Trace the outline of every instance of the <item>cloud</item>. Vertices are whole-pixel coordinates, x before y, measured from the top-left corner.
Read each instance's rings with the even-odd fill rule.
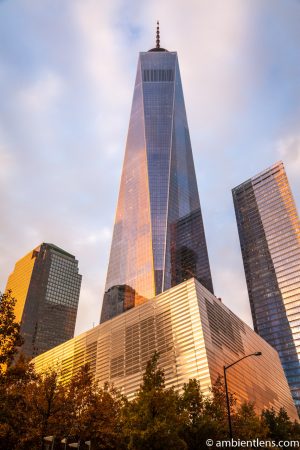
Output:
[[[92,246],[96,245],[100,243],[106,243],[111,241],[112,235],[112,231],[109,227],[105,227],[100,230],[100,231],[92,233],[83,238],[76,241],[76,245],[80,246],[84,246],[88,245]]]
[[[293,134],[283,137],[277,142],[275,146],[276,153],[279,160],[283,160],[291,188],[299,208],[300,204],[300,182],[299,178],[300,166],[300,128],[298,133]]]
[[[290,171],[299,174],[300,166],[300,135],[296,136],[289,136],[278,141],[276,150],[280,157],[289,164],[291,168]]]
[[[300,13],[299,3],[276,0],[227,0],[192,0],[188,3],[182,0],[145,2],[117,0],[108,1],[98,0],[45,0],[42,5],[38,0],[1,2],[0,27],[1,50],[0,59],[0,76],[3,89],[0,106],[0,189],[1,215],[0,250],[0,285],[3,289],[8,275],[17,260],[42,241],[52,242],[77,256],[83,279],[76,333],[83,331],[99,318],[130,111],[138,52],[151,48],[154,44],[156,19],[161,21],[161,44],[170,50],[178,51],[190,131],[216,294],[237,314],[251,322],[230,189],[279,159],[284,159],[297,202],[300,198],[299,183],[299,137],[300,91],[299,87]]]
[[[0,133],[0,185],[4,184],[5,188],[8,186],[8,183],[12,176],[16,165],[15,159],[13,154],[10,150],[3,137],[1,139],[1,131]]]
[[[25,114],[36,114],[38,115],[44,113],[48,114],[53,105],[59,98],[64,89],[63,82],[54,72],[47,71],[40,74],[37,80],[33,83],[24,87],[17,92],[15,99],[12,100],[16,102],[19,108],[23,108]]]

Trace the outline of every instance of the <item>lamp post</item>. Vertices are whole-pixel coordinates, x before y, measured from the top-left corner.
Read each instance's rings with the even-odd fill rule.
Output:
[[[229,431],[230,441],[233,437],[232,433],[232,429],[231,416],[230,409],[229,396],[227,383],[226,370],[238,363],[246,358],[253,356],[261,356],[263,352],[256,352],[245,356],[234,362],[228,365],[224,365],[223,367],[224,375],[224,379],[226,396],[227,410],[228,417]]]
[[[55,437],[53,436],[47,436],[42,439],[47,442],[51,442],[52,443],[51,446],[51,450],[55,449],[54,448],[54,443]]]
[[[80,439],[78,442],[74,443],[69,443],[68,446],[74,448],[80,449]],[[91,441],[89,440],[90,441],[85,441],[85,446],[86,444],[89,448],[91,450]],[[64,440],[60,442],[66,443],[66,440]]]
[[[67,438],[63,438],[61,441],[61,443],[65,444],[64,445],[64,450],[68,449],[67,448]]]

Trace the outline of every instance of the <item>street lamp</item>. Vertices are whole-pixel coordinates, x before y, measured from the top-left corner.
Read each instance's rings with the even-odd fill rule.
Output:
[[[70,447],[80,449],[80,441],[79,441],[75,443],[71,443],[67,445]],[[90,441],[85,441],[85,446],[86,444],[89,448],[89,450],[91,450],[91,441],[89,440]],[[65,440],[64,443],[66,442]],[[62,440],[61,442],[63,442]]]
[[[55,438],[54,436],[47,436],[43,438],[44,440],[44,441],[48,442],[52,442],[51,446],[51,450],[53,450],[54,446],[54,442]]]
[[[65,444],[64,445],[64,450],[68,449],[67,448],[67,438],[63,438],[61,441],[61,443]]]
[[[262,352],[257,352],[244,356],[238,360],[228,365],[224,365],[223,367],[224,373],[224,378],[226,395],[227,409],[228,419],[229,429],[230,441],[233,438],[232,431],[231,417],[230,408],[229,398],[227,382],[226,371],[228,369],[234,365],[238,363],[244,359],[253,356],[261,356],[262,354]]]

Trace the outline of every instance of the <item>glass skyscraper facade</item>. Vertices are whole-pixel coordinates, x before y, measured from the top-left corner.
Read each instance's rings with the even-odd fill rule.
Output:
[[[81,283],[81,276],[78,272],[78,262],[74,256],[52,244],[43,243],[30,252],[17,262],[14,269],[7,282],[6,291],[11,290],[13,296],[17,300],[15,310],[16,320],[21,322],[21,333],[25,341],[21,350],[26,356],[31,358],[52,348],[72,338],[74,333]]]
[[[297,418],[297,412],[277,353],[270,345],[234,314],[218,299],[196,280],[192,278],[168,290],[140,305],[72,339],[37,357],[33,361],[36,370],[42,373],[52,367],[56,367],[63,382],[68,382],[72,376],[76,375],[81,366],[88,362],[92,376],[102,385],[107,382],[112,383],[130,399],[134,397],[141,383],[146,364],[156,350],[160,353],[159,363],[164,370],[166,387],[173,387],[178,391],[192,378],[199,380],[201,391],[209,396],[211,386],[223,372],[223,366],[231,363],[244,356],[258,351],[262,351],[262,356],[247,358],[228,371],[228,387],[230,392],[235,394],[239,405],[243,401],[255,402],[256,412],[260,413],[262,409],[274,407],[277,412],[283,406],[292,420]]]
[[[146,364],[156,350],[160,356],[159,363],[164,370],[166,386],[181,390],[191,377],[199,380],[202,393],[209,395],[211,386],[223,372],[223,366],[260,351],[263,356],[246,358],[229,370],[228,377],[229,392],[235,393],[239,405],[244,401],[254,402],[258,413],[264,408],[285,409],[291,419],[297,419],[297,413],[277,351],[228,309],[219,299],[214,296],[192,153],[178,63],[177,54],[159,48],[159,36],[156,48],[140,54],[138,65],[122,175],[101,317],[101,324],[82,334],[34,358],[35,369],[42,373],[49,368],[56,366],[62,382],[66,383],[88,362],[91,375],[101,385],[110,382],[131,400],[140,386]]]
[[[164,50],[158,46],[150,51],[140,53],[138,64],[123,168],[106,283],[101,316],[101,323],[147,300],[177,284],[192,277],[196,278],[213,293],[211,276],[193,159],[180,75],[177,53]]]
[[[278,351],[296,406],[300,412],[300,221],[282,162],[278,162],[268,169],[233,189],[233,197],[246,278],[255,331]]]

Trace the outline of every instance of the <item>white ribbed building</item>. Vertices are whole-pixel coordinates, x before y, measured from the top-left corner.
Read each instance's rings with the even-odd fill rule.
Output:
[[[89,363],[94,376],[100,383],[111,382],[131,399],[139,387],[146,363],[156,350],[160,353],[160,365],[165,370],[166,386],[173,386],[179,389],[191,378],[197,378],[201,384],[202,391],[207,394],[218,375],[223,373],[223,365],[233,362],[245,355],[260,351],[263,356],[247,358],[227,371],[229,391],[236,394],[239,402],[246,400],[255,402],[257,411],[274,406],[276,410],[283,406],[293,420],[298,418],[296,410],[277,352],[249,327],[236,316],[218,299],[193,278],[173,288],[168,290],[145,303],[126,312],[40,355],[33,360],[37,371],[41,372],[50,367],[58,369],[65,382],[85,363]]]

